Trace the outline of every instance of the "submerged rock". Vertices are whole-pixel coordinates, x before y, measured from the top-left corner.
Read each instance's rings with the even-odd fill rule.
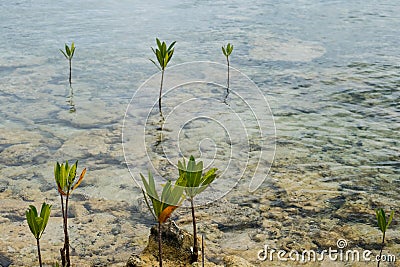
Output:
[[[170,266],[185,266],[190,265],[191,252],[193,243],[193,236],[186,231],[179,228],[173,221],[169,223],[161,225],[162,237],[163,261],[168,266],[169,261],[172,265]],[[151,229],[147,247],[143,251],[141,255],[133,255],[128,259],[127,267],[136,267],[157,265],[158,261],[158,225],[154,225]]]
[[[253,267],[255,266],[244,259],[238,256],[232,255],[228,255],[230,256],[225,256],[223,260],[224,262],[224,266],[229,267]]]
[[[193,244],[193,236],[187,232],[179,228],[175,223],[171,221],[171,222],[166,224],[162,224],[161,230],[162,234],[163,255],[163,259],[170,260],[174,260],[182,262],[189,262],[191,257],[191,253]],[[158,257],[158,225],[151,227],[151,230],[148,244],[144,251],[144,253],[150,254]]]
[[[192,264],[190,263],[193,241],[193,235],[177,226],[174,222],[170,221],[170,223],[163,224],[161,229],[162,233],[163,264],[163,266],[179,267],[188,266],[202,266],[202,262],[197,262]],[[151,229],[147,247],[143,251],[140,255],[135,254],[131,255],[125,267],[135,267],[158,266],[158,225],[154,225]],[[245,260],[237,256],[226,256],[223,260],[222,266],[205,260],[204,266],[208,267],[229,266],[253,266]],[[199,261],[201,261],[201,255],[199,252]],[[201,245],[201,241],[198,239],[199,245]]]

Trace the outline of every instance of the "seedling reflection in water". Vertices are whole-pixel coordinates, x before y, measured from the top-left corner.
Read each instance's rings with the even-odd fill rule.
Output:
[[[198,254],[197,233],[195,213],[194,204],[194,197],[202,192],[215,180],[217,168],[213,168],[203,175],[203,162],[201,161],[196,164],[194,156],[191,156],[187,165],[183,159],[183,163],[180,161],[178,161],[179,174],[179,178],[176,183],[181,186],[185,186],[184,192],[191,205],[192,218],[193,226],[193,232],[194,240],[192,258],[192,263],[198,261]]]
[[[65,57],[69,62],[69,83],[71,86],[72,82],[72,59],[74,55],[75,50],[75,46],[73,41],[70,48],[66,43],[65,46],[65,51],[64,51],[60,49],[60,51]]]
[[[42,266],[41,254],[40,247],[40,243],[39,241],[47,225],[50,215],[51,205],[49,205],[45,203],[43,203],[41,207],[40,215],[38,217],[38,213],[36,208],[32,205],[30,205],[28,210],[26,212],[26,217],[30,230],[36,239],[37,243],[38,257],[39,261],[39,265]]]
[[[59,164],[58,161],[55,165],[54,172],[56,184],[60,195],[62,212],[64,233],[64,245],[62,249],[60,249],[61,258],[63,267],[67,267],[71,266],[70,260],[69,239],[67,223],[68,221],[68,207],[69,197],[73,190],[79,186],[82,181],[84,177],[86,172],[86,167],[81,173],[79,179],[75,182],[77,172],[78,160],[71,167],[68,163],[68,161],[64,164]],[[64,204],[64,197],[65,199],[65,207]]]
[[[382,257],[382,253],[385,242],[385,237],[387,228],[388,228],[392,221],[394,215],[394,211],[392,211],[389,217],[388,221],[386,221],[386,216],[384,210],[381,208],[376,210],[376,215],[378,226],[382,233],[382,240],[380,252],[379,257],[380,258]],[[377,264],[378,267],[379,267],[380,263],[380,259]]]
[[[159,96],[159,111],[162,115],[161,104],[162,90],[163,86],[164,74],[165,69],[167,66],[173,55],[174,51],[174,46],[176,42],[176,41],[172,42],[167,49],[167,45],[165,42],[161,42],[157,37],[156,39],[157,47],[155,50],[152,46],[151,48],[157,59],[158,65],[157,64],[154,60],[150,59],[150,60],[161,72],[161,78]]]
[[[74,94],[72,86],[70,86],[70,93],[68,97],[67,96],[67,101],[66,101],[69,105],[69,112],[72,113],[76,112],[76,109],[75,104],[73,98],[74,98]]]
[[[141,173],[140,175],[146,191],[142,190],[146,203],[150,211],[155,219],[158,223],[158,235],[159,257],[159,266],[162,267],[162,241],[161,224],[167,221],[167,220],[171,215],[174,210],[180,205],[183,200],[183,187],[181,186],[172,185],[170,180],[165,184],[162,191],[161,198],[159,197],[155,187],[154,178],[149,170],[148,177],[148,183],[145,178]],[[152,209],[147,198],[149,197],[152,204]]]

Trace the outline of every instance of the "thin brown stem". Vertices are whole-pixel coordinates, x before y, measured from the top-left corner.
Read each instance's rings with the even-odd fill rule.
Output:
[[[377,267],[381,266],[380,265],[382,254],[382,253],[384,246],[385,236],[385,232],[383,232],[383,235],[381,247],[380,251],[379,258],[377,265]]]
[[[205,263],[205,259],[204,246],[204,235],[202,235],[202,248],[201,246],[202,252],[202,267],[204,267]]]
[[[64,236],[65,236],[66,229],[65,220],[65,212],[64,208],[63,197],[61,193],[60,192],[61,204],[62,214],[63,220]],[[60,253],[61,257],[62,265],[64,267],[66,266],[66,262],[65,249],[65,241],[64,239],[64,244],[63,248],[60,249]]]
[[[164,76],[164,69],[162,69],[162,73],[160,86],[159,99],[159,111],[162,117],[161,101],[162,95],[163,82]]]
[[[66,254],[66,267],[70,267],[70,254],[68,229],[67,225],[68,217],[68,211],[69,193],[69,189],[67,192],[65,209],[64,226],[64,232],[65,238],[64,247]]]
[[[229,95],[230,91],[229,89],[230,83],[230,72],[229,67],[230,65],[228,56],[226,56],[227,64],[227,81],[226,94],[224,99],[224,103],[227,104],[227,99]]]
[[[37,240],[37,247],[38,253],[39,263],[40,267],[42,267],[42,263],[41,254],[40,247],[39,238],[35,239]]]
[[[227,61],[227,74],[228,72],[227,79],[227,93],[229,93],[230,81],[230,64],[228,56],[226,57]]]
[[[197,235],[197,231],[195,213],[193,199],[193,198],[190,199],[192,216],[193,228],[193,239],[194,237],[193,251],[191,259],[191,263],[199,261],[198,260],[198,252]]]
[[[69,59],[69,81],[71,87],[72,84],[72,59]]]
[[[162,267],[162,237],[161,226],[161,222],[158,222],[158,237],[159,253],[159,267]]]

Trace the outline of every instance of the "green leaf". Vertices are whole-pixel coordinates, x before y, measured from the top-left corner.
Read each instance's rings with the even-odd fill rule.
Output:
[[[168,64],[173,55],[174,51],[174,49],[168,52],[168,59],[166,63],[166,66]]]
[[[216,171],[219,169],[215,168],[210,169],[203,177],[202,182],[203,185],[207,185],[213,182],[216,177]]]
[[[227,56],[230,56],[231,52],[232,54],[233,48],[233,44],[232,46],[229,42],[227,45],[227,49],[226,53],[227,51]]]
[[[179,175],[180,176],[184,175],[186,172],[186,164],[185,159],[183,159],[183,163],[180,161],[178,161],[178,165]]]
[[[156,56],[159,63],[162,68],[163,62],[163,58],[162,54],[160,50],[156,49]]]
[[[194,175],[195,181],[194,183],[196,187],[197,185],[197,187],[201,185],[202,181],[203,164],[203,163],[201,160],[199,163],[195,165],[195,173]]]
[[[160,50],[161,50],[163,54],[164,56],[167,50],[167,47],[165,42],[162,42],[162,46]]]
[[[202,172],[203,166],[203,162],[201,161],[197,165],[193,156],[191,156],[188,163],[186,173],[187,185],[190,187],[197,187],[200,185]]]
[[[376,209],[376,213],[378,225],[379,228],[383,233],[386,232],[386,222],[385,213],[383,209],[381,208],[377,210]]]
[[[183,200],[184,195],[183,194],[184,188],[183,186],[179,186],[175,185],[172,190],[171,192],[172,196],[171,201],[168,203],[176,206],[180,205]]]
[[[168,181],[163,187],[161,195],[161,199],[159,199],[157,192],[155,188],[155,184],[154,179],[150,171],[149,172],[149,181],[146,181],[145,177],[141,173],[140,175],[145,188],[146,192],[142,191],[144,195],[146,203],[153,216],[160,222],[163,223],[170,215],[180,203],[182,199],[183,191],[183,187],[175,185],[172,185],[171,181]],[[152,210],[148,203],[146,195],[151,199],[152,203]],[[164,210],[172,206],[168,211],[163,213]]]
[[[161,203],[159,200],[159,198],[157,192],[155,188],[155,184],[154,179],[150,171],[148,173],[149,178],[149,182],[147,182],[145,178],[141,173],[140,175],[146,191],[146,193],[150,199],[152,203],[154,214],[156,218],[158,218],[161,212]]]
[[[44,231],[49,219],[51,206],[45,203],[43,203],[41,208],[40,215],[39,217],[36,208],[32,205],[30,205],[28,210],[26,212],[26,216],[29,228],[36,239],[40,239]]]
[[[155,50],[152,46],[151,48],[156,57],[159,64],[159,66],[154,62],[156,61],[151,60],[159,69],[160,70],[164,70],[171,59],[173,55],[174,50],[173,47],[175,45],[176,41],[172,42],[167,49],[167,44],[163,41],[162,43],[157,37],[156,40],[157,47]]]
[[[42,233],[42,228],[43,228],[42,224],[43,222],[43,218],[39,217],[35,217],[35,222],[37,226],[38,230],[37,234],[38,233],[37,239],[39,236],[40,238],[40,233]]]
[[[68,57],[63,50],[59,49],[61,53],[65,56],[66,59],[68,59]]]
[[[156,51],[152,46],[151,49],[155,55],[157,55]]]
[[[157,65],[155,61],[151,59],[149,59],[159,70],[160,72],[161,70],[161,68]]]
[[[29,206],[32,212],[32,215],[35,217],[39,216],[38,215],[36,207],[32,205]]]
[[[78,164],[77,160],[71,167],[68,162],[67,160],[66,162],[61,164],[57,162],[55,165],[54,170],[55,180],[58,187],[58,190],[61,195],[68,195],[81,183],[86,172],[86,168],[83,170],[77,182],[74,184],[76,177]]]
[[[157,38],[156,37],[156,42],[159,49],[161,49],[162,45],[159,39]]]
[[[392,210],[388,221],[386,225],[386,230],[388,228],[391,223],[394,216],[394,210]]]
[[[186,182],[185,175],[184,173],[182,174],[180,174],[179,178],[175,181],[175,185],[177,186],[184,187],[186,186]]]
[[[72,42],[71,47],[71,54],[70,58],[71,60],[73,56],[75,51],[75,47],[74,42]]]
[[[65,190],[66,184],[66,180],[64,178],[64,168],[63,164],[59,164],[58,161],[55,165],[55,171],[54,171],[56,183],[60,190]]]
[[[68,159],[65,164],[60,166],[65,167],[61,169],[63,170],[62,171],[63,179],[65,179],[66,183],[68,181],[67,179],[69,171],[69,164]]]
[[[77,168],[78,164],[78,161],[76,161],[68,171],[68,169],[66,170],[68,173],[68,189],[69,191],[72,187],[72,185],[76,177]]]
[[[197,195],[204,191],[215,179],[217,170],[216,168],[210,169],[207,173],[203,175],[203,162],[201,161],[196,164],[195,159],[192,155],[189,160],[187,167],[183,159],[183,163],[179,161],[178,162],[179,173],[180,175],[177,181],[177,185],[184,184],[185,188],[184,189],[185,193],[188,198],[193,199]]]
[[[169,61],[170,60],[169,55],[170,54],[166,53],[163,59],[163,69],[165,69]]]
[[[233,50],[233,44],[232,46],[229,42],[226,46],[227,47],[223,46],[222,47],[222,51],[224,55],[228,58],[229,57]]]
[[[168,198],[170,195],[171,188],[172,184],[171,186],[171,181],[168,181],[163,188],[163,190],[161,196],[161,202],[165,203],[168,202]]]
[[[172,51],[175,44],[177,42],[175,41],[171,43],[167,50],[168,52],[171,51],[172,48]]]
[[[146,192],[149,192],[149,186],[144,176],[140,173],[141,178],[145,188]]]
[[[143,189],[142,188],[142,193],[144,197],[145,201],[146,204],[149,210],[156,221],[157,221],[157,219],[156,215],[155,215],[153,210],[150,206],[149,202],[147,198],[147,195]]]
[[[38,236],[39,231],[38,226],[35,219],[37,216],[37,211],[35,207],[31,205],[30,205],[28,210],[26,212],[26,216],[28,224],[29,227],[31,232],[34,236],[36,239]]]
[[[40,238],[43,233],[47,225],[50,215],[51,208],[52,206],[45,203],[42,203],[42,206],[40,216],[42,219],[43,220],[42,223],[41,230],[40,228],[41,233]]]
[[[57,185],[61,187],[60,174],[60,164],[57,162],[54,167],[54,172],[55,180],[57,184]]]
[[[202,192],[214,181],[217,176],[216,174],[217,168],[214,168],[210,170],[203,176],[202,181],[202,182],[199,189],[197,190],[196,195],[201,193]]]
[[[174,185],[172,185],[171,181],[168,181],[164,187],[162,193],[161,201],[163,205],[162,206],[161,212],[165,209],[170,206],[177,206],[180,204],[182,197],[184,188],[180,186]]]
[[[66,53],[70,59],[71,52],[69,47],[66,43],[65,45]]]
[[[187,186],[191,187],[195,187],[196,185],[194,183],[195,178],[194,176],[195,160],[193,156],[191,156],[188,162],[186,169],[186,176]]]
[[[153,195],[151,196],[158,199],[158,195],[156,190],[155,183],[154,179],[150,171],[148,173],[149,179],[150,193]]]

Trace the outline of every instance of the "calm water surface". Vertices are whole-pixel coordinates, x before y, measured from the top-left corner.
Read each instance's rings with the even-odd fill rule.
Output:
[[[298,204],[324,205],[325,209],[304,217],[307,222],[324,218],[337,218],[336,210],[343,207],[357,210],[359,205],[372,212],[371,218],[348,215],[342,222],[350,225],[359,223],[374,224],[373,210],[379,206],[399,212],[400,176],[400,34],[400,8],[396,1],[239,1],[128,1],[26,1],[1,1],[0,50],[0,195],[12,191],[13,197],[39,201],[53,190],[52,166],[55,161],[79,159],[80,165],[89,167],[87,179],[79,190],[87,197],[134,202],[142,197],[126,167],[121,144],[121,129],[126,107],[137,88],[158,71],[148,59],[153,57],[150,46],[154,46],[155,37],[177,42],[172,65],[198,60],[225,63],[220,47],[228,42],[235,44],[230,64],[247,75],[260,89],[267,99],[275,119],[276,131],[276,156],[268,179],[252,197],[262,199],[272,190],[288,196],[285,201],[292,200]],[[73,62],[73,102],[76,112],[69,112],[71,102],[66,61],[58,50],[73,40],[77,47]],[[226,197],[239,203],[248,201],[249,194],[235,190]],[[135,112],[136,118],[145,120],[148,113],[139,106]],[[195,125],[185,138],[196,138],[196,129],[207,126]],[[176,171],[156,161],[162,171],[170,175]],[[138,156],[138,164],[145,166],[149,160],[144,154]],[[200,106],[192,113],[199,116]]]

